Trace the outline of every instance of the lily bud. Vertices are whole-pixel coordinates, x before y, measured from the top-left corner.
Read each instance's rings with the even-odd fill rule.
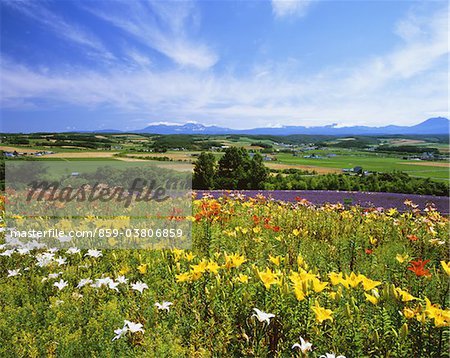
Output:
[[[396,299],[398,299],[398,293],[394,284],[390,284],[392,285],[389,285],[389,290],[390,296]]]
[[[376,346],[377,345],[379,344],[379,336],[378,331],[374,331],[373,333],[373,337],[372,337]]]
[[[408,330],[409,331],[407,323],[404,323],[401,328],[400,330],[400,334],[399,334],[401,339],[404,340],[405,340],[408,334]]]
[[[352,318],[352,314],[349,303],[347,301],[346,306],[346,311],[345,311],[348,318],[350,319]]]
[[[286,281],[282,286],[282,293],[285,294],[285,295],[289,293],[289,286]]]
[[[387,285],[386,285],[382,288],[381,292],[381,296],[383,299],[384,300],[388,300],[389,298],[389,290]]]
[[[353,297],[351,297],[352,307],[354,311],[358,312],[360,311],[359,308],[356,303],[356,299]]]
[[[339,301],[340,301],[340,300],[342,297],[342,290],[343,289],[339,288],[336,294],[336,300]]]

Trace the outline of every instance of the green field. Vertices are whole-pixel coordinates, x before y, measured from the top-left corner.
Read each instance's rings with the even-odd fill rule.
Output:
[[[182,163],[176,162],[144,161],[134,162],[130,162],[109,158],[88,158],[66,159],[58,158],[52,159],[46,158],[38,160],[41,162],[45,162],[45,166],[48,168],[48,172],[57,175],[70,175],[75,172],[84,173],[90,173],[95,171],[99,168],[106,166],[116,169],[121,169],[137,167],[142,168],[149,167],[147,168],[156,167],[167,169],[172,169],[176,171],[186,171]]]
[[[278,163],[297,165],[304,165],[339,169],[348,168],[352,168],[356,166],[361,166],[364,170],[381,172],[402,171],[407,173],[412,176],[418,177],[429,178],[436,180],[450,181],[449,168],[444,167],[424,165],[419,161],[410,161],[401,159],[397,157],[393,157],[367,153],[357,152],[353,154],[340,154],[335,157],[329,157],[318,159],[306,158],[293,156],[292,154],[285,153],[277,154]],[[308,152],[302,155],[312,154]],[[438,163],[446,163],[444,162],[435,162]]]

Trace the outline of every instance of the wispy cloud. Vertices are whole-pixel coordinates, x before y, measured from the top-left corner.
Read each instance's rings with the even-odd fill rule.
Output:
[[[109,4],[105,7],[103,2],[83,6],[83,8],[98,17],[118,28],[147,47],[157,51],[166,56],[176,63],[183,66],[189,66],[200,69],[207,69],[211,67],[218,61],[218,57],[212,49],[200,41],[193,40],[189,32],[197,24],[199,15],[194,4],[189,1],[164,2],[160,1],[120,1]]]
[[[107,50],[102,42],[92,33],[78,24],[68,21],[49,9],[43,1],[20,0],[18,1],[3,1],[2,5],[6,6],[26,16],[45,27],[46,29],[51,30],[54,35],[82,47],[87,48],[91,51],[95,52],[95,55],[110,60],[115,57]]]
[[[388,52],[365,60],[350,68],[333,67],[315,74],[301,75],[301,71],[293,71],[292,65],[255,66],[255,70],[245,75],[228,72],[220,74],[204,66],[197,69],[185,65],[161,71],[154,68],[136,51],[134,62],[143,64],[132,70],[122,64],[116,64],[100,72],[88,69],[58,70],[47,72],[17,64],[4,56],[1,62],[2,108],[16,108],[37,105],[44,100],[55,105],[69,104],[91,108],[108,107],[138,114],[143,123],[135,122],[136,128],[141,127],[153,119],[171,122],[193,120],[239,128],[245,127],[266,126],[271,123],[314,125],[331,123],[380,125],[389,123],[404,124],[422,120],[430,113],[448,113],[448,44],[447,23],[448,9],[427,17],[409,16],[399,22],[394,31],[402,38],[402,44]],[[174,29],[183,29],[185,16],[180,15],[168,26]]]
[[[312,4],[313,0],[272,0],[272,8],[274,15],[278,18],[288,17],[293,16],[304,16],[309,8]]]

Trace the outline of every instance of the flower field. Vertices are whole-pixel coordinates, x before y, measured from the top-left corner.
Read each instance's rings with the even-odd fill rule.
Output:
[[[449,220],[430,207],[422,215],[413,203],[407,201],[408,211],[350,208],[339,205],[314,206],[303,200],[292,203],[271,201],[261,197],[247,199],[238,197],[214,199],[208,197],[194,200],[194,213],[187,219],[193,223],[192,250],[99,250],[61,249],[28,245],[0,244],[0,357],[76,357],[81,356],[104,357],[321,357],[448,357],[450,314],[448,307],[450,265],[448,247]]]

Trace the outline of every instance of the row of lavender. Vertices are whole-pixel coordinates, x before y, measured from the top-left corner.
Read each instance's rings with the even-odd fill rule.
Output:
[[[221,196],[241,194],[251,198],[260,195],[277,200],[290,202],[294,202],[300,199],[305,199],[314,204],[319,205],[326,203],[340,203],[350,205],[357,205],[365,207],[395,208],[400,211],[404,211],[408,209],[404,203],[406,199],[411,201],[422,209],[430,204],[434,204],[435,208],[443,214],[450,214],[450,197],[444,197],[394,193],[372,192],[356,192],[342,191],[320,190],[243,190],[239,191],[219,190],[199,190],[197,193],[198,197],[208,194],[216,198]]]

